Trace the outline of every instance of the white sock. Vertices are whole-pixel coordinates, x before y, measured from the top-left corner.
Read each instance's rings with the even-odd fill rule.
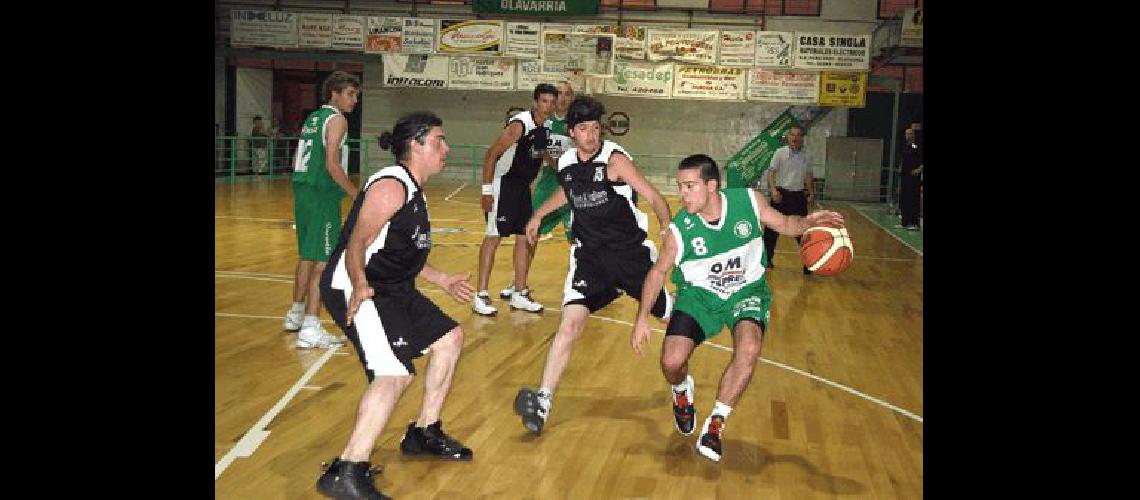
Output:
[[[671,384],[673,394],[684,391],[691,405],[693,402],[693,396],[692,391],[688,384],[688,377],[686,376],[685,380],[681,384],[673,385]]]
[[[291,313],[298,313],[303,312],[304,308],[304,303],[302,302],[293,302],[293,303],[289,311]]]
[[[320,322],[319,317],[314,315],[305,315],[303,321],[303,326],[319,326]]]
[[[724,418],[725,422],[732,411],[732,407],[727,405],[723,403],[718,400],[715,404],[710,416],[715,415],[720,415]]]

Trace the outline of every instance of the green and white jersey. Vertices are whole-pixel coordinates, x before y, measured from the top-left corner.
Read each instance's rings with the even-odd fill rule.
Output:
[[[293,183],[305,184],[324,189],[340,188],[328,173],[326,163],[326,151],[328,147],[326,134],[328,121],[341,113],[336,107],[326,104],[308,116],[303,123],[294,164]],[[340,163],[343,170],[347,173],[347,160],[348,156],[347,133],[341,139],[340,144],[332,146],[340,150]]]
[[[682,209],[668,226],[678,250],[674,263],[672,278],[678,289],[678,293],[712,294],[708,298],[726,300],[734,294],[750,285],[761,281],[765,272],[766,254],[762,237],[763,229],[757,218],[757,203],[750,188],[731,188],[720,190],[722,212],[717,225],[710,225],[699,216]]]
[[[565,118],[560,118],[552,114],[551,118],[547,119],[544,123],[544,127],[549,129],[547,149],[551,157],[557,161],[565,151],[575,146],[574,142],[568,133],[568,127]]]

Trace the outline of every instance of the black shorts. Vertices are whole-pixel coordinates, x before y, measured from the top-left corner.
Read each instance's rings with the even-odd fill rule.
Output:
[[[530,181],[515,177],[497,177],[493,183],[493,199],[492,211],[486,214],[487,221],[486,236],[499,236],[520,235],[524,234],[525,227],[533,212],[531,200]]]
[[[376,376],[399,376],[414,375],[415,371],[412,360],[421,356],[437,340],[456,327],[458,323],[444,313],[430,300],[423,295],[410,284],[388,288],[375,287],[375,296],[361,304],[351,326],[345,326],[345,317],[351,292],[321,286],[322,301],[333,318],[355,347],[369,382]]]
[[[652,242],[647,240],[645,244],[625,250],[592,250],[577,246],[571,246],[569,271],[564,287],[563,305],[578,304],[587,306],[592,313],[604,307],[620,296],[619,290],[623,291],[635,300],[640,301],[644,281],[648,272],[653,265],[656,255],[655,250],[651,250]],[[662,319],[672,311],[673,300],[663,288],[650,311],[652,315]]]

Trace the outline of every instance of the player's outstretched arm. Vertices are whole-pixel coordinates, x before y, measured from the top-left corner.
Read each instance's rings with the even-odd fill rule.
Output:
[[[629,158],[622,154],[615,154],[610,157],[608,169],[617,176],[617,180],[628,184],[640,195],[649,201],[654,212],[659,220],[659,225],[662,229],[662,234],[670,222],[671,218],[670,208],[667,202],[656,188],[644,178]]]
[[[791,236],[797,236],[802,234],[809,228],[817,225],[821,222],[829,222],[839,227],[844,225],[843,216],[837,212],[824,210],[814,212],[805,217],[793,215],[784,215],[770,206],[762,195],[749,187],[751,195],[756,203],[758,220],[767,227],[772,228],[781,234]]]
[[[664,287],[666,277],[673,266],[678,250],[672,231],[667,227],[666,234],[663,238],[661,253],[652,267],[647,274],[643,284],[639,305],[631,336],[631,346],[636,354],[642,355],[644,345],[648,342],[650,335],[648,316],[657,298],[659,293],[667,293]]]
[[[567,200],[564,189],[559,186],[552,194],[532,215],[526,226],[524,231],[531,246],[537,242],[537,231],[543,217],[566,204]]]
[[[425,264],[419,275],[428,281],[440,287],[456,300],[462,303],[470,302],[474,292],[474,289],[468,281],[470,277],[471,273],[458,274],[450,275],[427,264]]]

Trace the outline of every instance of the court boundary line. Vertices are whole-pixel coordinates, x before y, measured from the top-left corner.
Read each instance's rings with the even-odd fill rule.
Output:
[[[904,240],[900,238],[887,228],[874,219],[872,218],[857,206],[853,204],[847,205],[883,231],[916,253],[920,256],[924,256],[922,251],[914,247]]]
[[[444,200],[447,201],[451,201],[451,198],[460,191],[466,187],[467,184],[468,183],[464,182],[450,194],[445,197]]]
[[[758,360],[821,382],[880,405],[924,424],[923,417],[914,414],[906,410],[854,389],[803,370],[775,361],[767,359],[761,356]],[[623,320],[590,314],[590,317],[625,325],[633,327],[632,323]],[[732,348],[708,341],[704,343],[728,352],[735,352]],[[651,328],[651,330],[664,334],[664,330],[659,328]],[[547,308],[553,310],[561,310],[557,308]]]
[[[267,439],[271,432],[265,429],[307,383],[342,346],[338,345],[327,350],[278,401],[274,406],[245,433],[215,465],[215,482],[221,475],[237,458],[247,458],[253,454],[263,442]]]

